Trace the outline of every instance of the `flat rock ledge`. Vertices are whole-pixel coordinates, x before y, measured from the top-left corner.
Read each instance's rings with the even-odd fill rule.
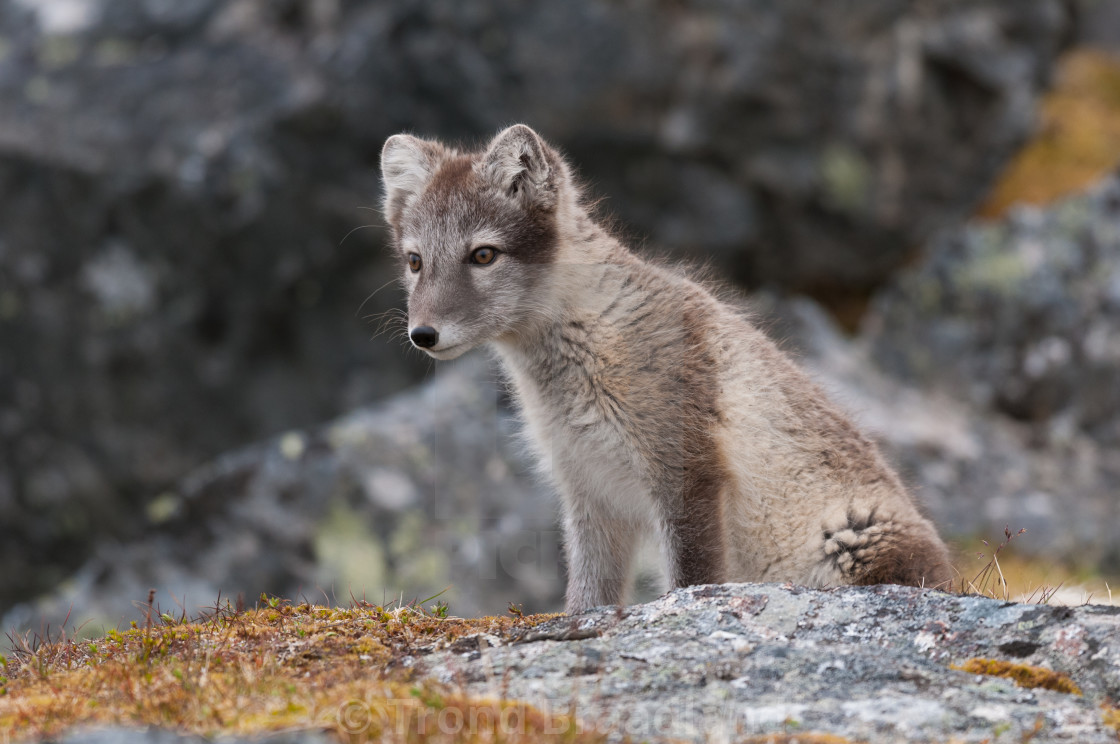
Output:
[[[511,641],[485,638],[408,659],[420,674],[431,675],[474,694],[524,700],[544,709],[575,714],[583,723],[638,741],[731,742],[758,735],[825,733],[858,742],[947,741],[1118,742],[1111,706],[1120,696],[1120,608],[1088,605],[1075,608],[1016,603],[896,586],[815,590],[775,584],[726,584],[679,589],[647,604],[599,609],[551,621]],[[971,674],[953,668],[979,656],[1066,673],[1083,694],[1020,687],[1008,678]]]

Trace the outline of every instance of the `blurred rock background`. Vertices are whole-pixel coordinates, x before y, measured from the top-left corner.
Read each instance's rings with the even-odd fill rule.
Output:
[[[386,136],[402,130],[473,144],[514,120],[528,122],[565,150],[633,242],[710,265],[750,293],[755,312],[877,434],[944,531],[963,542],[1028,526],[1022,549],[1093,572],[1120,575],[1120,186],[1110,174],[1120,160],[1120,16],[1111,0],[941,0],[613,2],[363,2],[343,0],[0,0],[0,627],[37,628],[62,621],[118,624],[155,588],[165,609],[270,593],[338,601],[444,596],[458,614],[556,608],[562,583],[553,494],[530,477],[494,368],[482,355],[435,367],[378,330],[384,312],[402,305],[379,214],[378,152]]]

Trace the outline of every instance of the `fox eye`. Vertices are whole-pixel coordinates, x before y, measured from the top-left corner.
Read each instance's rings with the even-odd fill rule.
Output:
[[[417,253],[410,253],[408,256],[408,265],[412,272],[418,272],[422,265],[422,259]]]
[[[498,252],[497,249],[491,246],[481,246],[473,251],[470,256],[470,262],[475,264],[486,265],[493,262]]]

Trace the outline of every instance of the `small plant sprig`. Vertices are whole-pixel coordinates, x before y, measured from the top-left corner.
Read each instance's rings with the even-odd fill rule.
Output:
[[[262,606],[266,606],[272,609],[276,609],[280,607],[282,603],[289,602],[277,596],[270,596],[266,593],[261,593],[259,600]]]
[[[450,619],[450,610],[448,602],[437,599],[450,590],[451,586],[425,599],[414,599],[406,602],[402,597],[393,600],[383,605],[375,605],[363,599],[357,598],[351,595],[351,608],[375,610],[383,624],[394,620],[406,625],[412,618]],[[438,600],[434,604],[424,607],[434,600]]]
[[[1004,528],[1005,539],[992,550],[989,560],[981,569],[972,580],[966,580],[966,586],[962,588],[962,593],[974,593],[999,598],[996,593],[998,590],[1005,601],[1011,599],[1008,584],[1000,566],[998,556],[1001,551],[1009,545],[1014,538],[1027,532],[1026,527],[1013,534],[1008,525]],[[985,555],[982,551],[977,553],[977,559],[983,559]],[[981,540],[985,546],[989,546],[988,540]]]

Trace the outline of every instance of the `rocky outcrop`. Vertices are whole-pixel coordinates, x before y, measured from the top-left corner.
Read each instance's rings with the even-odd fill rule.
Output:
[[[513,120],[527,120],[565,147],[622,219],[661,246],[694,249],[737,279],[830,292],[880,283],[933,228],[968,211],[1032,123],[1032,103],[1072,25],[1065,2],[992,0],[740,3],[717,0],[650,7],[589,0],[559,4],[406,2],[237,1],[72,3],[45,1],[0,4],[0,347],[0,565],[0,607],[58,581],[88,557],[96,535],[127,540],[154,524],[143,504],[195,467],[236,446],[329,418],[401,387],[425,368],[391,344],[371,344],[359,317],[399,305],[391,290],[366,298],[395,274],[374,249],[385,237],[376,225],[345,238],[356,225],[375,224],[378,151],[386,135],[404,129],[453,138],[475,138]]]
[[[1079,431],[1106,445],[1120,444],[1120,310],[1120,178],[1112,178],[1085,194],[1048,209],[1020,208],[1000,222],[980,223],[947,234],[930,244],[926,259],[891,282],[890,289],[879,296],[868,324],[876,359],[894,376],[956,391],[979,406],[1036,425],[1041,439],[1068,438]]]
[[[1101,706],[1120,697],[1120,608],[1027,605],[892,586],[816,591],[776,585],[740,584],[680,589],[648,604],[625,608],[606,608],[540,625],[513,642],[491,646],[486,639],[415,658],[416,670],[461,686],[469,693],[522,699],[547,710],[575,713],[582,721],[637,740],[742,741],[746,735],[826,733],[861,742],[936,741],[987,742],[999,736],[1042,742],[1116,742],[1117,731],[1105,723]],[[1012,680],[955,670],[972,658],[989,658],[1066,673],[1082,694],[1017,686]]]

